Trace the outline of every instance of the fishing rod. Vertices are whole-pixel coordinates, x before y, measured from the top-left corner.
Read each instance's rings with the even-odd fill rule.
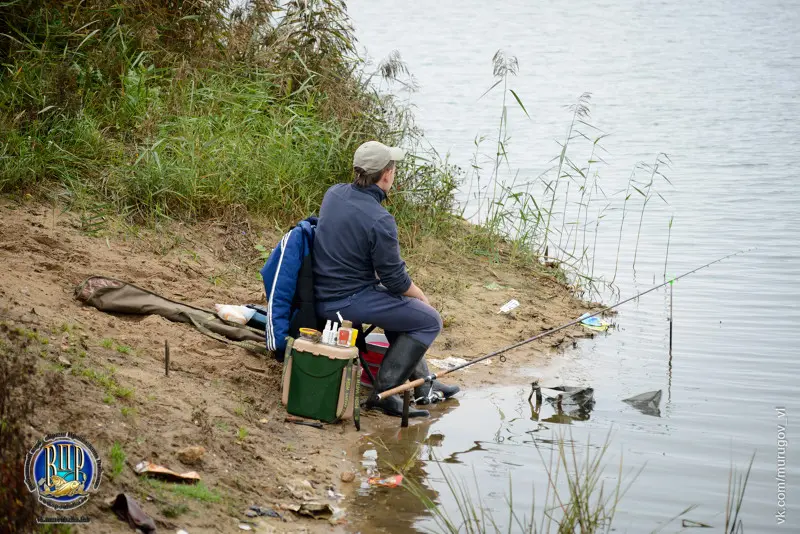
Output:
[[[689,271],[623,300],[588,315],[584,315],[563,325],[551,329],[529,338],[465,363],[456,366],[450,369],[405,383],[378,394],[378,400],[384,399],[388,397],[422,385],[427,382],[431,382],[438,378],[470,366],[555,333],[577,324],[584,320],[604,313],[645,295],[705,268],[709,267],[726,259],[749,252],[752,248],[730,254]]]

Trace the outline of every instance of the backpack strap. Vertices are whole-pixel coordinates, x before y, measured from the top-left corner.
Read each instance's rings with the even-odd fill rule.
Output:
[[[361,391],[360,380],[356,380],[354,385],[355,389],[354,398],[354,407],[353,418],[355,426],[357,431],[361,431],[360,420],[360,393]],[[360,363],[356,363],[357,371],[356,376],[360,377]]]
[[[344,399],[340,408],[336,414],[338,421],[347,411],[347,410],[353,385],[353,359],[349,359],[344,371],[344,378],[345,382],[344,389]]]
[[[288,403],[288,399],[290,391],[290,387],[292,363],[292,351],[294,339],[290,337],[287,340],[283,364],[281,383],[282,390],[281,395],[282,403],[285,407]]]

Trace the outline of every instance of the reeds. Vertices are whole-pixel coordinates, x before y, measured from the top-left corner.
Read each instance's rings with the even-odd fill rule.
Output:
[[[578,295],[590,298],[609,288],[614,293],[627,212],[634,201],[639,215],[632,265],[635,270],[644,218],[648,206],[655,197],[667,202],[659,189],[661,179],[671,185],[664,172],[671,162],[666,154],[659,153],[652,164],[638,163],[630,175],[625,191],[607,195],[601,172],[606,164],[603,142],[608,135],[591,123],[591,94],[581,94],[573,105],[568,106],[569,118],[564,138],[558,142],[558,153],[550,162],[551,166],[538,176],[530,177],[521,176],[512,168],[507,125],[509,109],[507,104],[512,96],[525,116],[530,117],[519,95],[509,88],[508,80],[517,74],[519,66],[515,58],[498,51],[493,58],[494,83],[487,91],[502,90],[502,104],[494,150],[492,154],[482,152],[484,139],[476,140],[471,170],[467,177],[470,187],[464,196],[470,201],[477,200],[477,210],[469,216],[483,228],[483,243],[479,246],[499,261],[495,253],[497,242],[504,240],[511,242],[511,262],[521,258],[526,262],[557,269]],[[620,219],[614,272],[610,280],[595,274],[595,263],[598,233],[605,230],[600,224],[616,213]],[[489,160],[493,164],[487,181],[482,175]],[[621,209],[616,206],[616,198],[624,193]]]
[[[670,217],[668,225],[668,232],[666,248],[665,254],[664,269],[663,275],[665,282],[667,275],[667,266],[669,254],[669,248],[671,240],[671,232],[674,220],[674,215]]]
[[[599,174],[594,166],[605,162],[599,154],[604,151],[601,142],[607,135],[588,123],[590,95],[586,92],[570,107],[571,117],[564,140],[560,144],[559,154],[551,161],[552,166],[538,177],[525,179],[516,172],[511,177],[508,146],[506,93],[510,94],[525,115],[529,116],[519,95],[508,87],[508,77],[516,74],[518,67],[516,60],[498,52],[495,56],[493,73],[497,79],[487,92],[502,85],[504,94],[492,169],[487,183],[481,186],[480,143],[476,142],[476,152],[469,181],[476,184],[477,212],[473,217],[484,230],[484,248],[491,251],[501,239],[510,241],[512,253],[511,261],[522,260],[556,268],[556,272],[569,275],[576,292],[582,292],[593,285],[590,243],[592,226],[596,230],[607,206],[602,206],[594,222],[589,219],[593,198],[596,204],[605,200],[605,194],[599,182]],[[571,146],[577,142],[590,140],[590,152],[585,164],[578,164],[571,154]],[[574,187],[577,192],[577,200],[570,200],[570,190]]]
[[[405,488],[425,505],[436,528],[426,529],[436,534],[520,532],[526,534],[591,534],[616,531],[614,523],[619,505],[645,468],[625,473],[621,456],[614,475],[606,474],[607,457],[611,439],[610,433],[602,444],[593,446],[589,440],[583,448],[561,434],[555,439],[548,458],[539,452],[548,485],[542,500],[537,503],[535,491],[530,503],[515,502],[511,477],[504,501],[499,510],[493,509],[485,502],[478,476],[474,471],[472,485],[457,479],[442,462],[436,461],[431,451],[427,454],[438,466],[447,492],[456,504],[445,510],[434,498],[427,481],[406,477],[403,483]],[[746,471],[740,474],[732,465],[729,473],[728,492],[724,529],[725,534],[739,534],[745,531],[740,515],[754,454]],[[651,532],[661,532],[671,524],[697,508],[696,504],[687,507]],[[710,523],[683,518],[682,527],[713,527]],[[404,459],[405,466],[416,465],[419,448],[412,458]],[[395,472],[404,472],[403,467],[389,466]]]
[[[649,179],[641,188],[633,185],[634,190],[643,197],[642,208],[641,208],[633,260],[633,268],[635,268],[643,220],[647,204],[651,199],[654,193],[665,203],[667,203],[666,199],[654,188],[655,180],[657,176],[662,178],[671,184],[666,176],[660,169],[662,167],[668,167],[670,160],[668,156],[663,153],[659,153],[652,164],[642,166],[649,175]]]
[[[724,530],[725,534],[740,534],[744,531],[742,519],[739,516],[744,499],[745,492],[755,455],[755,452],[751,457],[750,461],[746,470],[743,474],[736,471],[732,464],[729,472],[728,489],[728,493],[725,518],[725,525]]]
[[[511,478],[502,511],[496,513],[484,502],[476,474],[473,488],[455,478],[442,464],[437,462],[447,489],[455,502],[455,510],[445,510],[434,502],[421,483],[405,479],[405,488],[424,503],[436,526],[431,532],[456,534],[461,532],[472,533],[504,532],[541,533],[577,533],[587,534],[611,530],[617,506],[639,473],[623,477],[621,461],[616,478],[609,487],[603,464],[608,451],[608,438],[603,446],[595,447],[587,443],[584,450],[561,435],[547,460],[540,454],[547,480],[547,486],[543,500],[538,505],[535,499],[521,508],[515,503]]]

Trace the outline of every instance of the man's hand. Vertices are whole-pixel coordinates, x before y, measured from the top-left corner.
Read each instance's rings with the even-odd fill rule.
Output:
[[[402,295],[411,297],[416,298],[421,301],[430,306],[428,299],[421,289],[412,282],[410,288],[409,286],[408,290]]]

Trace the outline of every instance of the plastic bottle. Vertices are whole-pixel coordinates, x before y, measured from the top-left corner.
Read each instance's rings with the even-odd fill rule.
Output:
[[[331,332],[329,337],[328,344],[335,345],[337,341],[339,328],[339,323],[334,321],[333,324]]]
[[[351,331],[351,333],[349,342],[349,346],[355,346],[357,336],[359,331],[357,329],[353,328]]]
[[[329,343],[331,332],[331,320],[327,320],[325,327],[322,334],[321,342],[326,344]]]

